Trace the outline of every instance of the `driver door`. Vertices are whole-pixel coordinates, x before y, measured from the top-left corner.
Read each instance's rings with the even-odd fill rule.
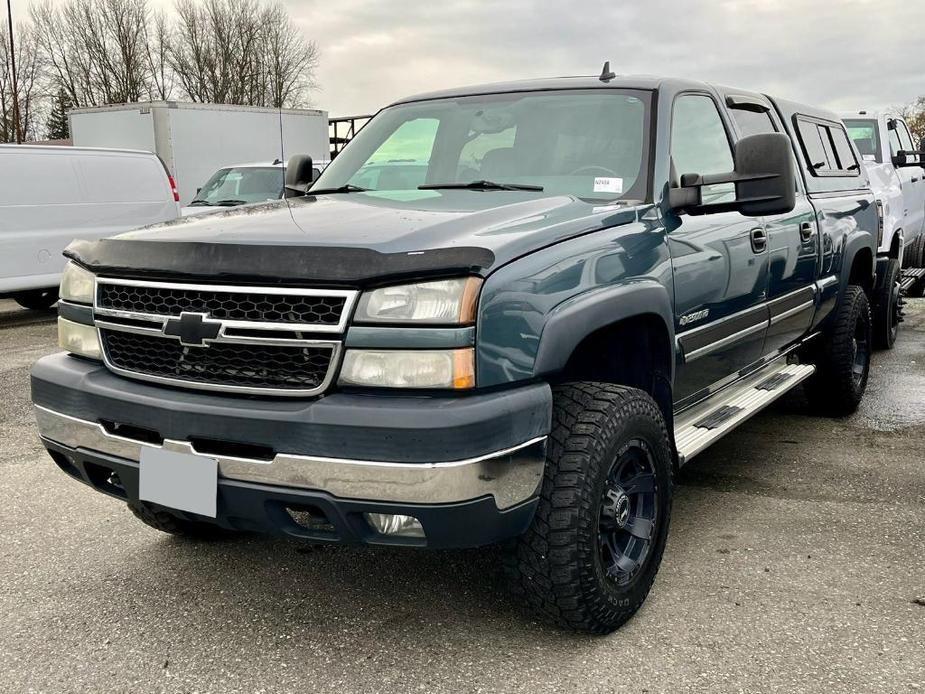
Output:
[[[714,386],[734,375],[760,358],[767,326],[768,247],[766,230],[760,220],[732,211],[700,215],[683,214],[675,218],[675,229],[669,221],[668,241],[671,257],[675,297],[675,329],[679,350],[674,388],[676,405],[684,406],[701,398]],[[673,104],[670,147],[673,170],[677,176],[687,173],[711,174],[731,172],[734,168],[733,153],[728,128],[713,97],[707,93],[694,92],[678,95]],[[730,201],[735,195],[732,183],[704,189],[704,203]]]

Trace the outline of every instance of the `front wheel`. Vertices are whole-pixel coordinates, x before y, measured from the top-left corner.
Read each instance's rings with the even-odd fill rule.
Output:
[[[813,407],[824,414],[843,416],[853,413],[857,408],[865,392],[870,369],[872,330],[869,302],[863,288],[849,284],[828,329],[812,360],[816,367],[816,372],[804,382],[806,395]]]
[[[561,626],[582,632],[609,633],[625,623],[642,605],[656,577],[668,534],[672,497],[672,459],[663,415],[651,397],[638,389],[608,384],[584,382],[557,387],[554,392],[554,418],[539,506],[529,529],[509,550],[504,563],[514,593],[523,598],[538,615]]]
[[[194,521],[183,519],[143,502],[127,502],[129,509],[135,517],[145,524],[154,529],[168,534],[195,540],[209,540],[222,539],[230,536],[232,532],[210,523]]]

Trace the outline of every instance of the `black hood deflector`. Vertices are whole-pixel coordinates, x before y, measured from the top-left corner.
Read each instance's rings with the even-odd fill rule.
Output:
[[[258,245],[246,244],[104,239],[96,241],[75,241],[64,251],[64,255],[97,274],[111,275],[132,278],[202,280],[214,283],[225,282],[294,285],[310,284],[361,288],[410,279],[471,274],[484,276],[496,259],[491,250],[475,247],[451,247],[411,252],[383,253],[368,248],[319,246]]]

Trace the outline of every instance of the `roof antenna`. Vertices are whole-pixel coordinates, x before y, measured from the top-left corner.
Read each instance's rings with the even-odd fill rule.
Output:
[[[606,61],[603,66],[603,68],[599,80],[603,82],[608,82],[616,77],[616,74],[610,70],[610,62]]]

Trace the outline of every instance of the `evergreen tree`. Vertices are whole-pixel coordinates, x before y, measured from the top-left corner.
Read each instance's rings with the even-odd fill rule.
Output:
[[[67,112],[73,105],[69,97],[63,89],[59,89],[57,95],[53,101],[53,107],[46,123],[46,137],[53,140],[66,139],[70,137]]]

